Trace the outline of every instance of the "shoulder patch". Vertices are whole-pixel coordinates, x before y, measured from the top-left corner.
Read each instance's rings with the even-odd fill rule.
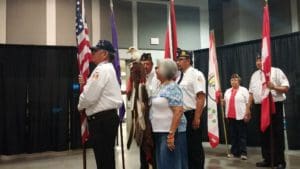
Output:
[[[99,72],[95,72],[92,77],[93,80],[98,80],[99,76]]]
[[[201,76],[199,76],[197,80],[200,82],[203,82],[203,80]]]

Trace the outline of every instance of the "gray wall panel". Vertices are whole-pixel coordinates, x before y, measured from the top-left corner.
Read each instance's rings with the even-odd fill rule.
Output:
[[[284,0],[284,4],[282,1],[283,0],[271,0],[273,1],[269,1],[270,23],[271,21],[270,27],[271,25],[271,32],[272,36],[284,34],[291,33],[292,29],[291,21],[291,17],[290,0]]]
[[[139,3],[138,3],[137,5],[138,15],[138,48],[141,49],[160,49],[160,50],[164,49],[165,34],[167,23],[167,6],[162,4]],[[150,37],[159,38],[159,45],[150,45]]]
[[[299,0],[298,0],[297,5],[298,5],[297,10],[298,8],[298,24],[299,26],[298,26],[300,30],[300,2]]]
[[[76,8],[75,0],[58,0],[60,1],[56,1],[56,39],[57,45],[70,45],[75,46],[76,44],[75,20],[75,6]],[[89,32],[90,42],[92,42],[92,25],[91,0],[85,0],[85,11]]]
[[[178,46],[184,49],[189,50],[195,50],[200,48],[200,9],[195,7],[176,6],[175,8],[177,25]]]
[[[65,0],[61,1],[56,1],[56,39],[57,45],[71,45],[75,46],[76,45],[75,28],[75,1],[73,0]]]
[[[223,2],[223,12],[222,10],[223,18],[223,34],[224,32],[223,40],[224,38],[223,44],[229,44],[231,43],[240,42],[241,33],[240,26],[240,12],[238,9],[239,4],[237,0],[232,0],[234,1],[227,1]],[[216,39],[220,37],[218,36],[216,36]],[[212,29],[214,29],[214,27],[209,28]],[[220,45],[223,43],[221,43],[217,44]],[[234,24],[234,28],[233,26]]]
[[[7,0],[7,6],[6,39],[6,43],[11,44],[33,44],[42,45],[46,44],[46,0]]]
[[[219,45],[224,43],[224,40],[223,33],[224,35],[226,31],[230,31],[231,30],[226,30],[225,27],[227,25],[222,25],[224,24],[222,23],[227,24],[222,21],[224,20],[222,19],[227,20],[227,18],[234,14],[235,10],[233,13],[233,11],[223,12],[222,3],[222,1],[220,0],[209,0],[208,5],[209,3],[209,29],[212,30],[213,28],[215,35],[216,39],[216,45]],[[240,23],[237,20],[233,21],[231,18],[230,22],[235,22],[235,25]],[[230,4],[229,7],[231,7]],[[228,23],[231,24],[233,23]]]
[[[101,31],[100,34],[101,38],[99,39],[104,39],[111,40],[111,28],[109,20],[110,15],[110,11],[109,2],[108,0],[100,0],[100,31]]]
[[[133,45],[133,37],[132,16],[132,4],[131,2],[123,1],[114,1],[114,12],[116,23],[118,35],[118,38],[119,48],[128,48],[128,47]],[[100,27],[101,33],[101,39],[104,39],[111,40],[111,33],[110,14],[110,10],[109,1],[107,0],[100,0],[100,13],[101,17],[100,21],[101,29]]]

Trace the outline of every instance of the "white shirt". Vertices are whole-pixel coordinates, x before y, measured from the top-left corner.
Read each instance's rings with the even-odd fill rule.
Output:
[[[152,103],[150,117],[153,132],[169,132],[172,121],[173,115],[173,113],[170,107],[169,106],[168,101],[166,98],[160,97],[156,97],[152,99]]]
[[[171,108],[173,106],[182,106],[182,98],[183,98],[181,89],[179,87],[175,82],[172,82],[166,85],[162,85],[156,94],[156,95],[151,97],[152,103],[149,118],[151,122],[152,126],[152,131],[155,132],[169,132],[170,130],[171,124],[173,119],[174,113]],[[181,116],[180,122],[177,128],[178,131],[181,132],[186,131],[186,120],[185,115]]]
[[[98,64],[88,79],[83,91],[80,96],[79,100],[78,109],[81,110],[86,109],[86,114],[89,116],[101,111],[112,109],[116,109],[120,107],[123,101],[122,99],[120,86],[118,82],[114,68],[112,63],[107,62],[103,62]]]
[[[156,73],[154,67],[151,72],[146,76],[146,85],[147,93],[149,98],[154,95],[157,91],[160,85],[160,81],[157,78]]]
[[[183,71],[183,77],[179,85],[180,85],[181,88],[183,93],[183,107],[185,111],[196,109],[196,98],[197,93],[201,92],[206,93],[206,81],[204,76],[202,72],[190,66],[184,73]],[[178,76],[177,78],[177,82],[179,80],[180,76]],[[206,100],[204,106],[204,108],[206,104]]]
[[[257,70],[252,74],[249,87],[249,93],[252,93],[253,95],[255,105],[256,104],[260,104],[262,99],[262,83],[264,80],[264,76],[262,71],[261,70]],[[271,69],[271,82],[276,86],[284,86],[289,87],[289,82],[286,76],[281,69],[273,67]],[[284,93],[279,93],[274,90],[271,90],[272,95],[275,102],[282,101],[283,101],[287,98],[286,97]]]
[[[236,120],[242,120],[244,118],[246,111],[246,105],[248,102],[249,94],[248,90],[244,87],[243,86],[239,86],[239,89],[238,87],[237,92],[234,99],[235,105],[236,116]],[[232,92],[232,88],[230,88],[226,90],[224,96],[225,104],[226,102],[225,107],[226,117],[228,117],[228,114],[229,104]]]

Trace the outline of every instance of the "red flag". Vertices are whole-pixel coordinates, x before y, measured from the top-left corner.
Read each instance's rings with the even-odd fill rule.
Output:
[[[207,114],[208,135],[210,144],[212,148],[215,148],[219,143],[219,134],[218,119],[218,115],[217,104],[219,99],[220,101],[220,92],[221,94],[219,75],[218,68],[218,64],[216,50],[214,33],[212,30],[210,33],[210,37],[209,58],[209,62],[208,83],[208,93],[207,106],[208,112],[207,110],[208,116]]]
[[[275,106],[269,89],[267,86],[268,82],[270,82],[271,70],[271,49],[270,44],[271,46],[270,39],[270,26],[269,15],[268,4],[266,4],[264,8],[263,20],[262,41],[262,55],[261,53],[262,59],[262,69],[264,76],[264,80],[262,83],[262,93],[261,114],[261,131],[264,132],[270,124],[270,112],[274,113],[275,111]]]
[[[174,0],[171,0],[170,3],[170,26],[168,22],[168,24],[166,32],[165,47],[165,58],[173,58],[173,60],[176,60],[176,52],[178,47],[177,40],[176,20],[176,19],[174,3]],[[172,46],[170,46],[170,45],[170,40],[172,44]]]
[[[82,75],[83,78],[86,83],[87,78],[89,74],[89,63],[91,59],[90,43],[88,33],[88,29],[85,18],[84,0],[77,0],[76,3],[76,30],[77,50],[77,56],[80,75]],[[81,118],[80,116],[81,124],[81,130],[82,144],[83,144],[88,140],[89,134],[87,123],[87,117],[85,112],[81,114]],[[80,91],[81,93],[83,90],[83,86],[81,86]]]

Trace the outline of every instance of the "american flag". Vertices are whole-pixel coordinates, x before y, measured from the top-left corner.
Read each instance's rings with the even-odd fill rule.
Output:
[[[85,82],[86,82],[87,78],[89,74],[89,62],[91,58],[90,43],[88,33],[88,29],[85,18],[84,1],[85,0],[76,0],[76,30],[77,50],[77,57],[80,75],[82,76]],[[87,117],[85,113],[86,112],[82,113],[80,118],[81,122],[81,128],[82,144],[83,144],[88,140],[89,134],[87,123]],[[80,92],[84,91],[83,90],[83,87],[81,85]]]

